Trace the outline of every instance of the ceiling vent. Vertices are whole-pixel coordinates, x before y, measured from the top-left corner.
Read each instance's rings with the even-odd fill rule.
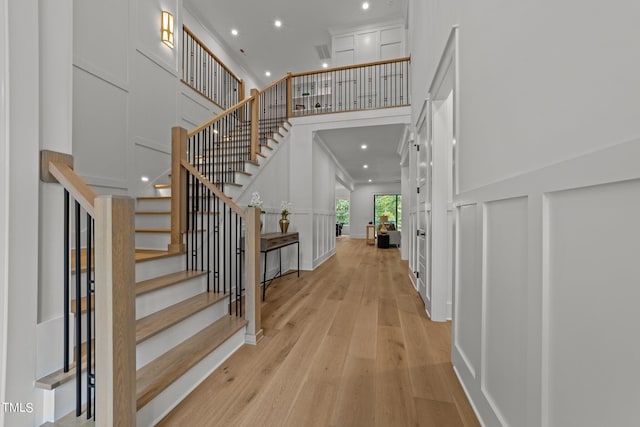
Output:
[[[322,44],[324,45],[319,45],[315,46],[317,52],[321,60],[330,58],[331,56],[330,50],[328,45],[326,44]]]

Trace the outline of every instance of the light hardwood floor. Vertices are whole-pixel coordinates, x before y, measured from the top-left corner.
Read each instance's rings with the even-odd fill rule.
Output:
[[[275,281],[268,290],[262,313],[265,338],[258,346],[244,346],[209,377],[161,422],[161,426],[368,426],[475,426],[479,424],[453,371],[450,361],[450,323],[433,323],[426,316],[423,303],[408,280],[407,263],[400,260],[398,249],[380,249],[366,245],[364,240],[341,238],[337,240],[337,254],[313,272],[302,272],[300,278],[290,275]]]

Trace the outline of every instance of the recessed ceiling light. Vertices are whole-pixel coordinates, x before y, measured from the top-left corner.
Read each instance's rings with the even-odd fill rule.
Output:
[[[369,9],[369,2],[363,2],[362,5],[362,9],[365,10]]]
[[[271,76],[271,72],[270,71],[266,71],[265,74],[268,78],[269,77]]]
[[[150,179],[146,176],[142,176],[141,179],[142,182],[148,182],[149,180]]]
[[[362,144],[361,147],[361,149],[365,150],[366,148],[367,150],[367,145],[366,144]]]
[[[282,22],[279,20],[275,20],[274,23],[275,27],[280,28],[282,26]]]
[[[365,164],[364,163],[363,168],[367,169],[365,168],[368,168],[368,166],[369,165]]]
[[[328,62],[327,64],[326,62],[322,64],[323,69],[324,68],[328,68]]]
[[[233,36],[237,36],[238,34],[238,33],[237,29],[233,29],[232,28],[231,33]]]
[[[369,179],[368,182],[372,182],[372,179]]]

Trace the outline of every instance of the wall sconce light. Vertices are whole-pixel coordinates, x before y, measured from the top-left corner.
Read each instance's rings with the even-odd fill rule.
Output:
[[[161,39],[164,44],[171,48],[175,47],[174,46],[174,16],[170,12],[166,11],[162,11],[161,28]]]

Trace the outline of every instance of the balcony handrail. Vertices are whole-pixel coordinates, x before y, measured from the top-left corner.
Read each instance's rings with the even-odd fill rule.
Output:
[[[350,65],[316,70],[304,72],[291,73],[290,77],[298,77],[310,75],[341,71],[360,68],[403,62],[411,62],[411,57],[410,56],[406,57],[398,58],[393,59],[364,63]]]

